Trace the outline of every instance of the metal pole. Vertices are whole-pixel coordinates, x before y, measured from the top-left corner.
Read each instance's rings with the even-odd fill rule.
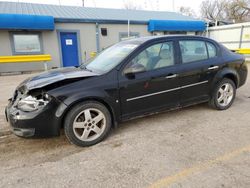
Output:
[[[130,20],[128,18],[128,39],[130,36]]]
[[[44,61],[44,70],[47,71],[48,70],[48,66],[46,61]]]
[[[239,50],[241,47],[242,43],[242,39],[243,35],[244,25],[241,26],[240,36],[239,45]]]
[[[206,36],[209,37],[209,21],[205,24],[207,24],[206,30],[207,32]]]
[[[96,23],[96,50],[98,54],[100,51],[100,44],[99,31],[99,25],[100,24]]]

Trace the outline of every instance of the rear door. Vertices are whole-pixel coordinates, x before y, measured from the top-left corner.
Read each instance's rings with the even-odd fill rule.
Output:
[[[146,48],[140,52],[133,58],[128,63],[121,73],[119,77],[120,97],[121,103],[122,115],[123,119],[131,118],[131,117],[144,114],[155,112],[161,109],[174,108],[179,106],[179,92],[178,88],[179,84],[178,80],[177,73],[175,54],[175,44],[172,40],[160,43],[154,44]],[[127,70],[131,69],[131,67],[139,67],[144,71],[138,72],[133,72],[127,75]]]
[[[181,62],[179,75],[180,83],[180,94],[181,98],[180,102],[181,106],[186,106],[194,103],[208,100],[209,96],[210,84],[214,76],[220,68],[219,64],[220,60],[218,50],[216,45],[211,42],[203,40],[188,40],[184,39],[179,41],[179,45],[180,57],[179,61]]]

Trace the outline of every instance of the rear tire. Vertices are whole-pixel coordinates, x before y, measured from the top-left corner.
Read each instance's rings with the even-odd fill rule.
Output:
[[[66,116],[64,124],[64,128],[65,134],[68,139],[71,143],[81,147],[90,146],[96,144],[100,142],[107,136],[110,131],[112,123],[110,114],[107,108],[102,104],[98,102],[92,101],[86,101],[88,102],[83,102],[75,106],[70,110]]]
[[[213,92],[210,100],[209,103],[212,108],[219,110],[225,110],[229,108],[233,103],[236,95],[236,88],[235,84],[231,79],[225,78],[219,82],[217,83]]]

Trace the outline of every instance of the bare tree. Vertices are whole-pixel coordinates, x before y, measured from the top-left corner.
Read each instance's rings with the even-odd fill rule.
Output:
[[[250,0],[231,0],[227,7],[227,11],[229,19],[234,21],[234,22],[238,23],[246,21],[250,21]]]
[[[179,8],[179,12],[182,14],[187,16],[196,17],[196,15],[194,11],[194,10],[189,7],[186,7],[182,6]]]
[[[143,8],[141,6],[135,3],[135,1],[129,0],[124,0],[123,3],[123,8],[126,9],[136,10],[140,10]]]
[[[209,0],[203,0],[201,4],[201,14],[202,18],[204,18],[211,21],[215,21],[222,20],[227,21],[227,13],[226,9],[227,5],[227,0],[217,0],[213,1]]]
[[[250,21],[250,0],[212,0],[214,1],[208,0],[204,0],[201,4],[201,14],[202,18],[212,21],[227,21],[239,23],[239,22]]]

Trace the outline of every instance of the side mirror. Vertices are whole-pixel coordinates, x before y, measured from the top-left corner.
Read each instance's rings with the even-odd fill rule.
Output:
[[[144,66],[139,64],[134,64],[136,65],[133,65],[129,67],[126,69],[125,68],[124,74],[129,78],[134,78],[136,73],[141,73],[146,71],[145,67]]]

